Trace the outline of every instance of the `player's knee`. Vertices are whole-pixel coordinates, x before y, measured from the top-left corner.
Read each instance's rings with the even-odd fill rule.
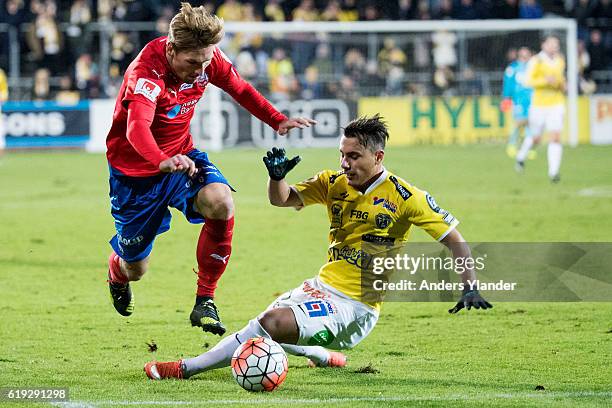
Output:
[[[127,276],[129,281],[138,281],[143,277],[147,270],[148,262],[138,261],[139,262],[129,263],[125,262],[122,266],[122,268]]]
[[[230,189],[224,185],[207,191],[201,190],[196,199],[196,204],[198,212],[206,218],[217,219],[228,219],[232,217],[234,212],[234,205]]]
[[[298,335],[298,330],[293,311],[289,308],[277,308],[265,312],[259,319],[259,323],[270,336],[274,340],[280,343],[286,343],[293,344],[297,343]]]

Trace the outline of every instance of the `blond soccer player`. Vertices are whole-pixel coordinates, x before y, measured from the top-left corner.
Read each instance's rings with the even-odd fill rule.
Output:
[[[528,119],[532,137],[525,139],[517,155],[516,168],[521,173],[524,169],[524,162],[531,148],[538,145],[544,133],[548,132],[549,140],[547,155],[548,159],[548,174],[551,181],[555,183],[560,181],[560,168],[562,157],[561,133],[563,129],[565,109],[565,93],[566,89],[565,66],[564,58],[560,53],[559,39],[554,36],[547,36],[541,46],[541,52],[536,55],[529,61],[527,71],[527,85],[533,87],[533,96]]]

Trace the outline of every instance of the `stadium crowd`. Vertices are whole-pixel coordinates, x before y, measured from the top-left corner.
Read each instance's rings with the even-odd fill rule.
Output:
[[[123,71],[147,41],[166,33],[170,19],[179,8],[180,0],[1,0],[0,22],[5,24],[0,30],[0,96],[4,98],[72,101],[80,98],[113,97],[121,83]],[[457,34],[440,30],[427,38],[411,39],[410,44],[400,43],[393,37],[383,38],[375,59],[359,46],[337,45],[343,38],[334,41],[311,34],[288,35],[292,48],[285,40],[253,35],[227,36],[222,46],[242,75],[276,100],[294,97],[313,98],[334,96],[349,99],[362,95],[400,95],[408,93],[451,94],[479,94],[487,90],[476,70],[502,70],[507,61],[496,61],[485,55],[475,56],[474,66],[458,68],[457,59]],[[529,19],[555,16],[576,18],[579,26],[579,66],[586,81],[592,71],[604,71],[612,69],[612,0],[341,0],[322,1],[308,0],[227,0],[214,2],[191,2],[204,5],[227,21],[354,21],[454,19],[463,20],[493,18],[510,19]],[[7,27],[17,27],[20,56],[20,79],[30,79],[29,93],[5,96],[2,80],[9,68],[10,40]],[[143,22],[155,22],[150,31],[137,31],[114,28],[109,30],[109,64],[100,64],[100,30],[92,29],[93,24]],[[414,80],[414,73],[429,73],[430,81]],[[109,68],[102,76],[101,66]],[[602,85],[609,85],[609,74]]]

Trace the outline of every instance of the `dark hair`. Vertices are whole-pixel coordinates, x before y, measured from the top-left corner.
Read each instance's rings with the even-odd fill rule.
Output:
[[[367,148],[372,152],[384,149],[389,136],[386,122],[383,119],[379,113],[371,117],[363,116],[350,122],[344,129],[344,136],[348,138],[356,137],[361,145]]]

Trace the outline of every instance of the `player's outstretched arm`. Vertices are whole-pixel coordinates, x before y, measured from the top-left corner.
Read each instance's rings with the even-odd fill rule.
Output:
[[[295,118],[290,118],[283,121],[279,124],[278,131],[278,135],[285,135],[292,129],[296,127],[302,129],[310,126],[316,124],[316,121],[312,119],[300,117]]]
[[[461,298],[453,308],[449,309],[449,313],[455,314],[465,307],[468,311],[473,307],[477,309],[488,309],[494,306],[486,301],[479,293],[477,289],[471,289],[468,282],[476,282],[476,275],[473,269],[467,268],[461,275],[462,280],[464,285],[464,289]],[[460,258],[472,258],[469,246],[460,233],[454,228],[441,242],[450,249],[455,259]]]
[[[291,189],[285,179],[286,174],[294,168],[298,164],[301,159],[298,155],[290,160],[286,157],[284,149],[279,149],[274,147],[262,158],[269,174],[268,189],[268,196],[271,204],[275,206],[284,207],[299,207],[303,204],[295,191]]]

